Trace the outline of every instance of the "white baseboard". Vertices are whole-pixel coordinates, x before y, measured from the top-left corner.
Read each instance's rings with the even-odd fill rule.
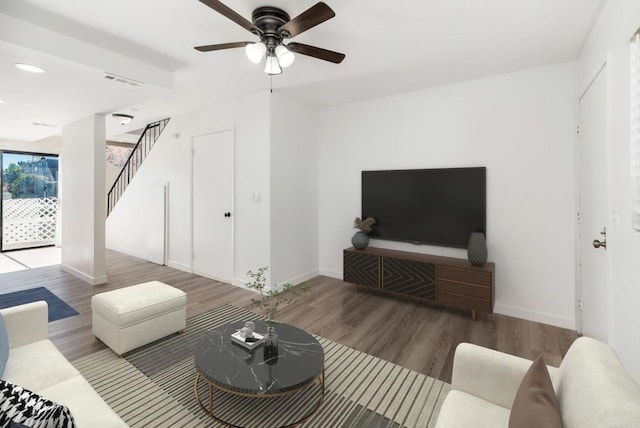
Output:
[[[119,247],[109,246],[106,248],[115,251],[135,257],[147,260],[147,254],[125,248]]]
[[[245,285],[247,281],[243,279],[239,278],[233,278],[231,284],[235,286],[241,287],[246,289],[246,285]]]
[[[192,270],[190,265],[172,260],[168,260],[167,262],[167,266],[173,268],[190,273],[192,273]]]
[[[278,289],[282,290],[281,285],[285,283],[290,283],[296,285],[300,284],[313,278],[318,275],[318,271],[313,270],[303,274],[299,275],[281,283],[277,284]],[[231,283],[232,285],[240,287],[252,291],[256,290],[251,290],[246,287],[247,280],[239,278],[234,278]]]
[[[325,276],[342,280],[343,278],[343,272],[329,269],[319,269],[318,274],[318,275],[322,275]]]
[[[494,312],[500,314],[542,323],[564,328],[575,330],[576,329],[575,320],[573,319],[543,312],[533,311],[528,309],[501,304],[496,302],[494,305]]]
[[[317,270],[313,270],[303,274],[299,275],[284,282],[285,283],[290,283],[296,285],[300,284],[313,278],[317,276],[318,275],[318,271]]]
[[[312,271],[299,275],[281,283],[275,284],[276,288],[280,291],[282,290],[282,285],[288,283],[292,284],[293,285],[298,285],[317,276],[318,275],[318,271],[316,270],[312,270]]]
[[[78,278],[91,285],[98,285],[103,284],[107,282],[107,275],[102,275],[95,277],[86,274],[70,266],[62,264],[60,266],[62,270]]]

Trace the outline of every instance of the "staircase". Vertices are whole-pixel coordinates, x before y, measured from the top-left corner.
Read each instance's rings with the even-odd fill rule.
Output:
[[[168,118],[156,122],[148,124],[141,135],[110,190],[107,195],[107,217],[108,217],[146,157],[166,126],[170,119]]]

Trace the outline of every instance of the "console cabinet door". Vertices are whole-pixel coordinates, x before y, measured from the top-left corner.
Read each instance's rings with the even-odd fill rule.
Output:
[[[376,288],[379,288],[380,257],[356,251],[349,251],[345,250],[343,256],[343,281]]]
[[[436,300],[436,269],[434,264],[400,259],[389,257],[384,257],[382,271],[383,272],[382,287],[385,291],[393,292],[424,299]]]

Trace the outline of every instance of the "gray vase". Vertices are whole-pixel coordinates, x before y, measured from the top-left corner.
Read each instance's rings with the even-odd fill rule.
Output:
[[[364,232],[363,231],[359,231],[354,234],[351,240],[352,244],[354,248],[362,250],[366,248],[367,247],[369,243],[369,239],[368,235]]]
[[[477,232],[471,233],[468,245],[468,259],[471,264],[476,266],[480,266],[484,265],[487,261],[487,248],[485,238],[483,233]]]

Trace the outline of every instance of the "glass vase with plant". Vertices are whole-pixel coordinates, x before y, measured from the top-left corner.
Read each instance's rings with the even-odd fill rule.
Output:
[[[254,290],[260,293],[260,297],[251,299],[253,306],[259,308],[266,319],[267,327],[267,333],[265,336],[264,352],[266,361],[278,355],[278,340],[275,328],[275,320],[279,310],[283,306],[291,304],[310,291],[309,285],[305,283],[295,287],[290,283],[286,283],[281,286],[281,291],[275,284],[271,287],[267,287],[266,273],[268,266],[258,268],[256,272],[249,271],[247,274],[252,280],[246,284],[247,288]]]

